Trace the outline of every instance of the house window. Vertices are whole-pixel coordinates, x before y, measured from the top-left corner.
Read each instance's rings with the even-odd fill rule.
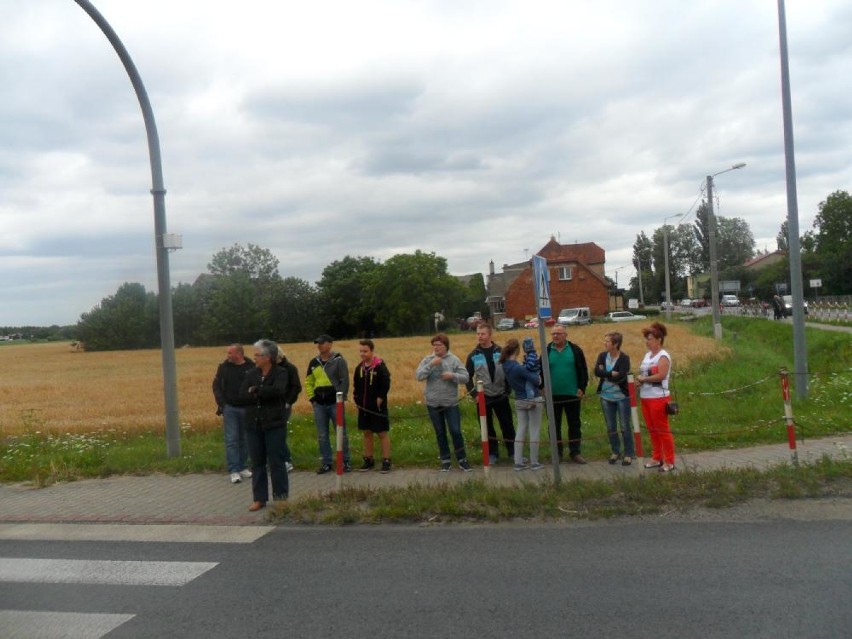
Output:
[[[557,270],[558,274],[558,278],[560,281],[571,280],[573,277],[573,271],[572,267],[559,267]]]

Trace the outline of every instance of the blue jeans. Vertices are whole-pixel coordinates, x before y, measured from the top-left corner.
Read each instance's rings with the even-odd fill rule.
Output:
[[[248,450],[246,431],[246,407],[226,405],[223,408],[223,421],[226,457],[226,462],[229,473],[239,472],[247,468]]]
[[[286,446],[286,428],[277,428],[265,431],[254,428],[248,431],[248,440],[252,463],[252,490],[254,501],[265,502],[269,501],[269,478],[271,478],[273,500],[287,499],[289,492],[289,482],[284,458]]]
[[[323,464],[331,465],[333,462],[333,453],[330,441],[330,433],[336,425],[337,404],[323,405],[313,402],[313,412],[317,433],[319,449]],[[344,463],[351,463],[348,436],[345,425],[345,415],[344,413],[343,434],[343,453]]]
[[[442,462],[450,462],[451,455],[446,431],[448,427],[453,441],[453,445],[457,461],[467,460],[464,441],[461,430],[461,417],[459,407],[455,405],[448,407],[439,407],[427,406],[427,410],[435,432],[439,449],[439,455]]]
[[[632,433],[631,420],[630,401],[628,397],[617,401],[609,401],[601,398],[601,403],[611,447],[612,453],[617,455],[621,453],[621,449],[618,432],[618,423],[619,419],[621,423],[621,432],[624,445],[624,455],[630,457],[634,457],[634,443]]]

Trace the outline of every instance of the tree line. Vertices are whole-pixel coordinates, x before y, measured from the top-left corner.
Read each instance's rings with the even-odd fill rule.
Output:
[[[670,286],[673,301],[687,297],[687,277],[710,273],[708,204],[704,200],[697,209],[695,223],[675,226],[667,225],[655,229],[651,237],[640,231],[633,246],[633,265],[641,275],[644,300],[654,303],[665,298],[665,268],[664,235],[668,233]],[[802,271],[806,295],[852,295],[852,197],[847,191],[834,191],[820,205],[811,230],[806,231],[800,238]],[[716,216],[716,239],[719,280],[735,280],[741,283],[741,293],[764,300],[770,299],[777,291],[777,284],[790,285],[788,222],[784,221],[776,238],[777,249],[784,254],[781,260],[758,270],[747,269],[744,263],[762,254],[755,250],[754,237],[748,224],[743,218]],[[633,277],[627,295],[639,298],[639,278]],[[710,297],[710,282],[708,278],[697,292],[696,297]],[[817,291],[809,290],[808,282],[820,278],[823,286]]]
[[[192,284],[181,283],[171,290],[176,345],[213,345],[237,342],[251,342],[263,336],[281,342],[306,342],[325,332],[338,339],[365,336],[402,336],[432,331],[436,312],[444,314],[446,324],[477,311],[484,312],[485,286],[482,274],[472,276],[467,284],[448,273],[446,259],[433,253],[398,254],[383,262],[367,257],[347,256],[326,266],[316,286],[298,277],[283,277],[279,271],[279,261],[270,250],[251,244],[244,246],[236,244],[215,253],[205,272]],[[126,283],[81,317],[76,326],[76,339],[84,343],[87,350],[108,350],[150,348],[160,346],[158,296],[138,283]]]

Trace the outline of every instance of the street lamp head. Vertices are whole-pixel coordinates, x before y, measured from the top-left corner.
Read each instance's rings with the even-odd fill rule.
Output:
[[[727,172],[730,171],[740,169],[745,167],[747,163],[741,162],[736,164],[735,164],[729,168],[719,172],[710,176],[711,178]]]

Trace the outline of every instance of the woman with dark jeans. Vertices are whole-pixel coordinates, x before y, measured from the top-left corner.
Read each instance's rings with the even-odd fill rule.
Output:
[[[278,346],[269,340],[260,340],[254,344],[254,359],[256,368],[247,372],[241,388],[241,395],[251,400],[247,408],[247,432],[250,458],[252,463],[252,491],[254,501],[248,509],[254,512],[264,507],[269,499],[267,466],[271,477],[273,500],[287,500],[289,487],[286,465],[286,438],[287,416],[286,402],[288,394],[287,369],[278,366]]]
[[[629,391],[627,384],[627,377],[630,371],[630,358],[621,349],[623,338],[620,332],[610,332],[605,335],[604,342],[605,350],[598,355],[593,374],[600,379],[597,391],[600,397],[611,448],[610,464],[616,464],[620,458],[623,466],[629,466],[635,456],[631,425]],[[623,443],[623,458],[622,455],[622,443],[619,439],[619,429]]]

